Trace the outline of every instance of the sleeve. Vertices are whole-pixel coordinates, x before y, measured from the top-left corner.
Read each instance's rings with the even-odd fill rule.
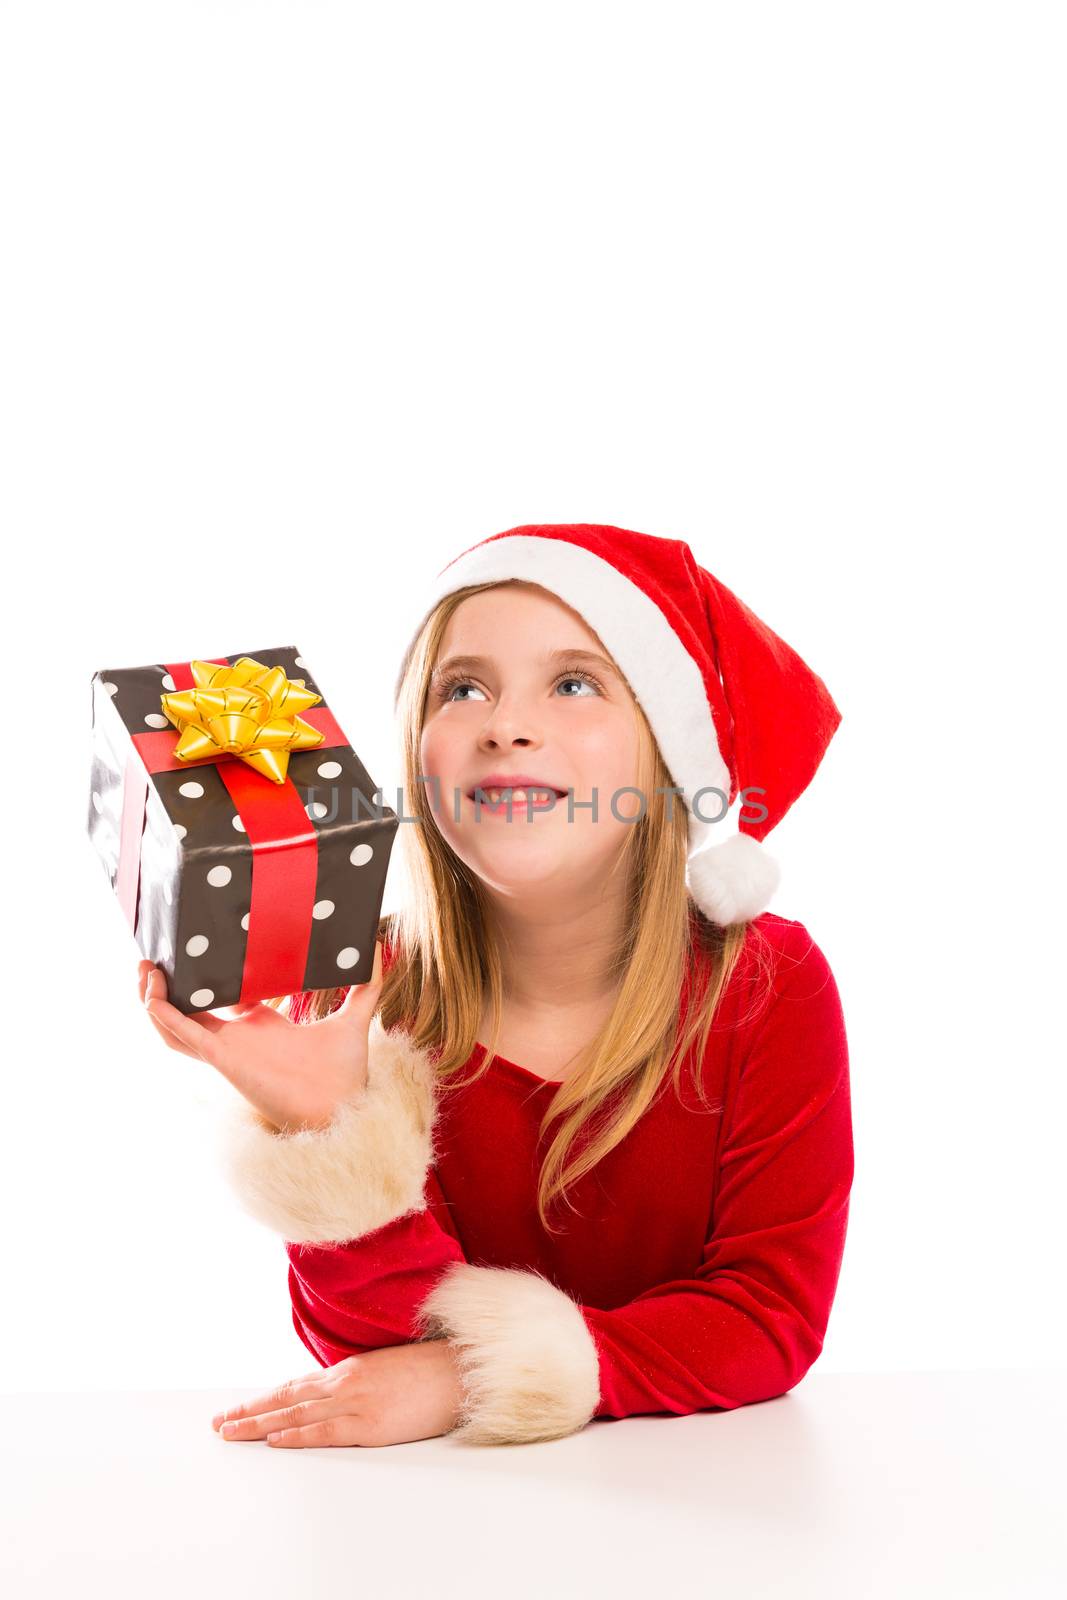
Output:
[[[295,1330],[305,1345],[325,1367],[366,1350],[417,1340],[411,1324],[415,1309],[446,1265],[465,1259],[455,1233],[436,1218],[447,1209],[430,1206],[434,1196],[441,1200],[433,1170],[437,1106],[432,1063],[404,1032],[386,1032],[375,1016],[368,1035],[368,1081],[360,1095],[342,1104],[328,1128],[281,1135],[242,1097],[233,1095],[222,1118],[220,1149],[223,1171],[244,1210],[284,1238],[289,1262],[288,1279]]]
[[[597,1360],[577,1305],[538,1273],[470,1266],[452,1227],[434,1171],[437,1110],[433,1065],[404,1033],[386,1033],[375,1017],[368,1038],[368,1082],[361,1096],[342,1105],[328,1128],[282,1136],[241,1097],[234,1096],[224,1116],[221,1149],[224,1172],[244,1209],[286,1239],[293,1321],[300,1339],[324,1366],[371,1349],[449,1336],[441,1317],[431,1320],[426,1305],[445,1310],[452,1305],[458,1288],[468,1290],[452,1342],[458,1353],[464,1391],[462,1416],[451,1435],[461,1444],[517,1443],[564,1436],[588,1422],[598,1397]],[[499,1309],[491,1291],[500,1277],[513,1289],[506,1306]],[[458,1268],[473,1275],[458,1285],[453,1279],[440,1294],[444,1274]]]
[[[595,1418],[733,1408],[784,1393],[800,1380],[821,1351],[842,1260],[853,1171],[853,1150],[847,1042],[839,994],[826,959],[813,941],[778,989],[742,1067],[721,1155],[719,1181],[705,1246],[691,1276],[655,1285],[622,1306],[604,1310],[582,1305],[536,1273],[458,1263],[447,1266],[421,1309],[426,1326],[449,1337],[466,1354],[480,1437],[498,1442],[516,1438],[552,1437]]]

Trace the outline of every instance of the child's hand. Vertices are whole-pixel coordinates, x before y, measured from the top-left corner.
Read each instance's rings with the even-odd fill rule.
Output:
[[[462,1404],[462,1387],[455,1353],[446,1339],[374,1349],[288,1383],[265,1395],[219,1414],[211,1423],[223,1439],[264,1441],[281,1447],[382,1446],[416,1441],[448,1433],[459,1422]]]
[[[367,984],[351,986],[339,1009],[311,1024],[295,1024],[262,1002],[230,1008],[237,1013],[230,1021],[207,1011],[188,1017],[167,1001],[165,974],[146,959],[138,964],[139,993],[154,1027],[170,1048],[201,1059],[217,1068],[269,1124],[282,1133],[324,1128],[332,1119],[340,1103],[366,1087],[370,1023],[380,996],[383,979],[381,940],[376,941],[373,974]]]

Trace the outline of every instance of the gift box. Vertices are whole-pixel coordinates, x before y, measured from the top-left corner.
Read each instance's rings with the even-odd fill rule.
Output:
[[[185,1014],[248,1001],[366,982],[371,978],[378,925],[397,817],[386,805],[328,706],[296,646],[286,646],[242,655],[95,672],[92,681],[92,764],[87,830],[142,954],[166,973],[169,1000]]]

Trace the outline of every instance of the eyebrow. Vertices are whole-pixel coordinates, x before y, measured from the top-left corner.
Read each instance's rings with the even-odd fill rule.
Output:
[[[546,652],[542,659],[546,666],[554,662],[573,661],[585,661],[595,663],[608,673],[615,675],[616,670],[611,663],[602,656],[594,652],[582,649],[568,649],[564,648]],[[434,669],[433,675],[435,679],[449,669],[472,669],[492,665],[491,658],[474,655],[455,655],[447,658]]]

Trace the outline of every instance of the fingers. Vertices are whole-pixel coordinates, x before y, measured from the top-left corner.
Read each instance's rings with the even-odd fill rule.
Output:
[[[221,1412],[212,1419],[212,1427],[225,1440],[264,1440],[272,1445],[293,1448],[354,1445],[373,1442],[366,1419],[357,1414],[353,1389],[337,1381],[358,1371],[362,1357],[355,1354],[325,1368],[288,1381],[264,1395]]]
[[[298,1448],[353,1447],[371,1443],[370,1431],[364,1418],[345,1411],[303,1426],[290,1427],[267,1433],[266,1441],[272,1448]]]
[[[265,1440],[272,1445],[292,1448],[321,1447],[361,1444],[366,1433],[364,1421],[353,1412],[353,1399],[338,1394],[298,1402],[243,1418],[225,1419],[217,1431],[222,1439],[235,1442]]]
[[[146,1011],[153,1028],[161,1039],[169,1048],[193,1058],[201,1059],[196,1052],[183,1043],[163,1025],[158,1016],[153,1014],[146,1006]],[[140,1001],[144,1006],[146,999],[146,992],[151,976],[156,969],[150,961],[145,960],[138,963],[138,989]],[[162,980],[164,989],[166,980]]]
[[[148,960],[140,960],[138,964],[138,990],[140,1001],[144,1003],[146,995],[146,987],[151,973],[156,970],[153,963]]]
[[[176,1017],[188,1022],[193,1022],[196,1027],[211,1034],[217,1034],[227,1027],[226,1021],[208,1011],[197,1012],[195,1018],[187,1017],[167,1000],[165,974],[158,968],[152,968],[148,974],[146,992],[146,1004],[153,1001],[153,1011],[174,1031],[175,1025],[172,1019]]]
[[[172,1010],[176,1010],[167,999],[166,974],[158,967],[149,962],[138,964],[145,969],[138,980],[142,1001],[147,1005],[151,999],[163,1002]],[[215,1033],[225,1026],[225,1022],[208,1011],[197,1013],[197,1019],[203,1027]]]
[[[325,1372],[321,1370],[286,1382],[277,1388],[251,1400],[231,1407],[213,1417],[212,1426],[217,1431],[227,1424],[236,1424],[267,1415],[277,1415],[286,1408],[291,1408],[301,1402],[324,1398],[332,1386]]]
[[[191,1058],[202,1059],[190,1048],[177,1039],[175,1035],[171,1033],[153,1016],[149,1013],[149,1020],[162,1041],[170,1048]]]
[[[190,1053],[217,1066],[214,1035],[227,1024],[220,1019],[205,1015],[197,1019],[185,1015],[164,998],[165,978],[154,966],[147,975],[145,995],[145,1008],[149,1016],[162,1030]]]
[[[227,1418],[216,1431],[221,1438],[266,1438],[268,1434],[276,1434],[286,1427],[306,1427],[309,1422],[321,1422],[329,1416],[336,1416],[339,1406],[350,1405],[350,1402],[319,1395],[313,1400],[295,1400],[291,1405],[279,1406],[275,1411],[257,1411],[253,1415],[240,1418]]]
[[[350,986],[343,1002],[334,1014],[338,1016],[347,1016],[354,1012],[362,1018],[369,1009],[372,1013],[376,1005],[383,985],[383,961],[381,940],[376,940],[373,967],[370,979],[364,984],[355,984]]]

